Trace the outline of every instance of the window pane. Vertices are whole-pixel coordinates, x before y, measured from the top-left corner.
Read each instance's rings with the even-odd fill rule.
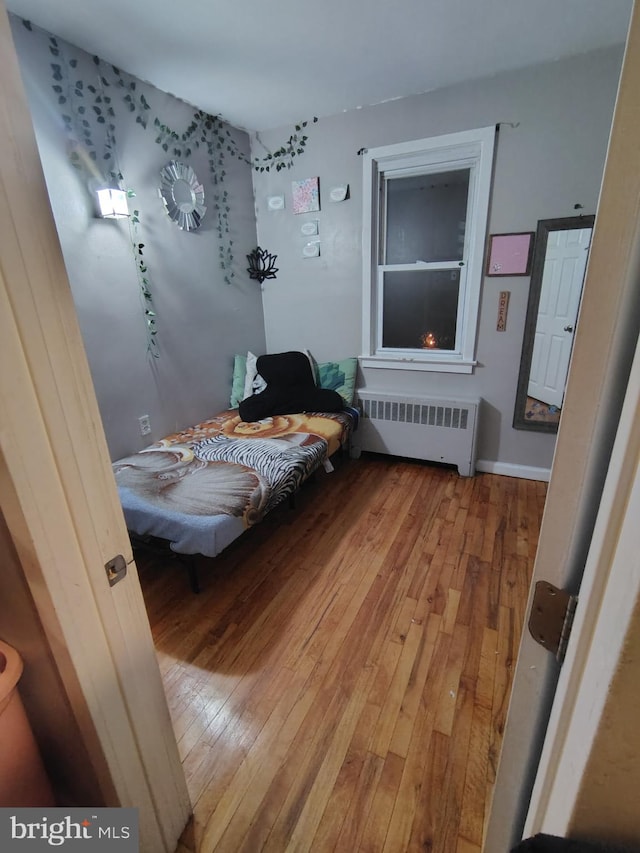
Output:
[[[454,350],[455,346],[457,312],[460,284],[460,270],[421,270],[389,272],[384,273],[382,346],[386,348]]]
[[[470,169],[463,169],[446,172],[387,179],[386,240],[385,264],[413,263],[419,260],[426,262],[461,260],[463,256]]]

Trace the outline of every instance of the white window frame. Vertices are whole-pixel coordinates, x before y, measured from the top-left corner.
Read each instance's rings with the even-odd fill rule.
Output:
[[[396,144],[367,150],[364,154],[363,197],[363,352],[361,363],[363,367],[466,373],[472,373],[474,368],[478,317],[481,291],[496,130],[492,126]],[[426,349],[392,349],[382,347],[382,284],[384,271],[407,269],[407,265],[395,266],[382,264],[381,242],[384,238],[380,198],[386,178],[470,168],[470,177],[463,265],[456,264],[451,267],[461,270],[455,349],[451,351],[434,351]],[[442,269],[444,265],[416,262],[415,270]]]

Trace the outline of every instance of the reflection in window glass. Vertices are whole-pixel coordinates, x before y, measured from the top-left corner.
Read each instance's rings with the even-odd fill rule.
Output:
[[[435,262],[459,260],[463,257],[470,173],[469,168],[455,171],[391,178],[386,181],[386,254],[383,263],[388,264],[414,263],[419,260],[426,262]]]
[[[386,348],[414,349],[451,350],[455,348],[456,327],[460,282],[460,270],[422,270],[384,272],[382,345]]]

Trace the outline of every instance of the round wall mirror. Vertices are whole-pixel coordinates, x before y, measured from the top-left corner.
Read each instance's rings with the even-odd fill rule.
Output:
[[[159,188],[159,194],[164,204],[167,214],[182,230],[191,231],[199,227],[206,211],[204,203],[204,190],[195,173],[191,167],[178,161],[170,161],[160,172],[161,184]]]

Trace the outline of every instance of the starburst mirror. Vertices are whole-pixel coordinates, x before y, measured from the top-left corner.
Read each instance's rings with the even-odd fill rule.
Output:
[[[193,169],[189,166],[181,162],[172,160],[160,172],[161,183],[158,191],[168,216],[184,231],[193,231],[199,227],[206,212],[206,207],[204,203],[204,190]]]

